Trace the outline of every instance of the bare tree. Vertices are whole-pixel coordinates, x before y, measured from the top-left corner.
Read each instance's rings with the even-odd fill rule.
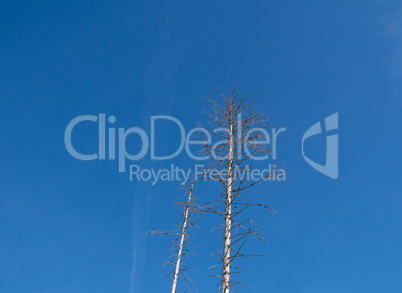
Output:
[[[252,255],[243,253],[242,249],[250,235],[262,241],[261,234],[251,217],[244,216],[247,209],[254,206],[263,207],[274,214],[274,210],[262,204],[252,203],[242,197],[242,191],[264,181],[272,180],[275,170],[280,168],[281,164],[274,164],[270,172],[256,180],[251,180],[247,174],[252,169],[251,160],[257,158],[267,158],[271,152],[271,148],[266,143],[267,135],[266,129],[274,125],[266,125],[268,116],[258,113],[253,103],[255,99],[245,95],[237,95],[234,86],[231,96],[225,96],[219,88],[222,102],[218,102],[210,97],[206,98],[211,105],[211,109],[205,111],[209,118],[209,125],[201,124],[208,132],[213,134],[214,138],[221,140],[213,145],[212,140],[205,136],[201,137],[203,144],[202,154],[213,157],[213,161],[206,166],[204,172],[204,179],[209,179],[219,182],[222,187],[220,197],[216,200],[206,204],[208,211],[220,216],[221,220],[217,226],[223,230],[223,250],[217,253],[220,257],[220,262],[215,266],[221,266],[222,270],[219,278],[221,278],[220,287],[222,293],[228,293],[231,287],[235,290],[235,285],[241,283],[232,280],[232,274],[237,273],[239,268],[233,266],[234,260],[240,257],[248,257]]]
[[[168,276],[173,277],[171,289],[171,293],[181,292],[178,288],[178,281],[180,280],[187,286],[190,291],[192,291],[190,284],[196,289],[195,285],[191,278],[187,275],[187,271],[190,270],[183,259],[189,254],[196,255],[189,250],[193,245],[190,241],[188,231],[192,228],[197,228],[197,222],[199,219],[194,220],[194,214],[199,213],[202,211],[201,207],[197,204],[193,189],[193,183],[189,183],[185,188],[187,197],[185,201],[179,199],[176,203],[180,208],[181,212],[182,222],[178,225],[178,229],[171,231],[151,231],[150,234],[165,235],[170,235],[175,236],[175,238],[170,246],[174,248],[174,254],[167,258],[166,262],[174,266],[174,268]]]

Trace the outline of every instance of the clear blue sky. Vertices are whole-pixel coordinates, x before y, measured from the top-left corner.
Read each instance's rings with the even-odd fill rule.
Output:
[[[167,292],[171,280],[164,277],[168,267],[162,267],[170,239],[143,235],[147,230],[170,229],[177,222],[177,208],[168,200],[181,195],[178,182],[160,183],[151,187],[149,183],[130,182],[127,174],[118,173],[116,161],[79,161],[70,156],[64,145],[64,130],[71,120],[79,115],[104,113],[117,117],[116,128],[138,126],[148,131],[151,115],[170,115],[180,119],[188,130],[202,118],[201,110],[206,104],[200,97],[214,92],[217,85],[229,92],[233,83],[241,90],[252,95],[261,94],[257,103],[261,111],[273,113],[276,121],[288,129],[279,140],[278,160],[287,163],[288,181],[264,192],[258,187],[248,193],[252,198],[267,203],[279,211],[274,217],[258,214],[257,219],[263,228],[267,243],[250,242],[248,249],[266,256],[248,261],[239,279],[253,285],[256,290],[241,286],[240,292],[299,293],[402,293],[402,236],[401,159],[402,5],[396,1],[286,1],[196,1],[6,1],[1,1],[0,18],[0,163],[0,293],[74,293]],[[336,181],[317,172],[304,161],[301,152],[301,136],[311,125],[339,111],[339,177]],[[202,224],[203,230],[194,239],[198,249],[198,259],[189,259],[201,292],[214,292],[217,280],[206,276],[220,272],[207,269],[217,260],[209,254],[220,248],[220,239],[209,230],[213,220],[208,219]],[[83,152],[91,152],[96,148],[97,130],[91,124],[77,131],[75,144]],[[158,147],[161,152],[175,148],[177,128],[160,129]],[[186,168],[194,163],[184,155],[168,162],[152,162],[148,155],[138,163],[144,167],[161,168],[173,163]],[[316,139],[306,150],[310,157],[322,163],[325,156],[325,139]],[[212,185],[198,188],[198,195],[201,199],[214,193]]]

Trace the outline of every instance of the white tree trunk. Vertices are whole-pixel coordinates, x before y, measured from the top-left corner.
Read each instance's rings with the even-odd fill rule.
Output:
[[[230,262],[231,250],[231,222],[232,194],[233,172],[233,158],[234,154],[233,121],[232,113],[233,109],[233,101],[232,99],[231,107],[230,111],[231,111],[229,120],[229,142],[228,165],[228,173],[226,193],[226,205],[225,218],[224,241],[223,255],[222,286],[222,293],[229,293],[230,285],[230,272],[231,266]]]
[[[188,221],[190,205],[191,203],[192,191],[190,190],[188,198],[188,200],[185,212],[182,228],[180,240],[179,247],[176,264],[175,269],[174,277],[172,286],[171,293],[175,293],[177,285],[178,277],[180,270],[180,265],[183,248],[186,232]]]

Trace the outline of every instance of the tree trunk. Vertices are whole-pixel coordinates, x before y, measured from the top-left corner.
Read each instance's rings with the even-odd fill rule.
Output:
[[[230,107],[229,120],[229,146],[227,174],[228,174],[226,192],[226,202],[225,219],[224,240],[223,259],[222,263],[223,267],[222,274],[222,293],[229,293],[230,283],[230,270],[231,266],[230,262],[231,250],[231,222],[232,194],[233,172],[234,141],[233,134],[234,131],[233,126],[233,96],[232,98]]]
[[[174,277],[172,286],[171,293],[175,293],[177,285],[178,277],[180,270],[180,265],[184,242],[185,238],[189,215],[189,211],[191,203],[192,192],[190,189],[189,193],[188,200],[185,212],[184,219],[182,227],[181,236],[180,240],[179,247],[176,264],[175,269]]]

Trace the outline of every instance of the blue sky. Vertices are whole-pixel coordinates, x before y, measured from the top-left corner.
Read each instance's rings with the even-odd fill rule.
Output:
[[[1,157],[0,220],[0,293],[55,293],[166,292],[171,280],[163,277],[169,269],[162,266],[170,239],[144,235],[148,230],[171,229],[177,222],[178,211],[170,200],[182,194],[179,182],[162,182],[152,187],[148,182],[130,182],[128,173],[119,173],[116,161],[79,161],[70,156],[64,145],[64,130],[74,117],[103,113],[116,116],[116,127],[140,127],[149,132],[151,115],[172,115],[190,130],[202,118],[201,109],[207,105],[200,97],[215,93],[218,85],[228,94],[234,82],[239,90],[252,95],[261,94],[257,102],[261,111],[274,114],[274,121],[288,130],[278,140],[278,160],[287,164],[288,181],[264,191],[258,187],[247,193],[252,199],[262,201],[279,211],[275,216],[256,212],[256,219],[263,227],[267,243],[249,242],[248,250],[265,256],[244,263],[244,270],[238,278],[256,288],[241,287],[240,292],[307,293],[397,293],[401,292],[402,236],[400,163],[402,87],[402,5],[396,1],[256,1],[246,4],[240,1],[202,2],[175,1],[2,1],[0,12],[0,109]],[[301,154],[301,138],[308,127],[339,111],[339,179],[333,180],[317,172],[306,163]],[[215,220],[209,217],[202,224],[202,231],[194,236],[198,257],[189,261],[200,292],[213,292],[217,279],[207,277],[218,272],[207,269],[217,261],[210,254],[220,248],[219,234],[209,232]],[[97,130],[90,124],[77,131],[75,145],[85,154],[97,149]],[[176,148],[178,133],[173,125],[159,129],[157,148],[162,152]],[[137,164],[147,168],[161,168],[173,164],[189,168],[194,163],[184,154],[170,161],[151,161],[149,154]],[[305,150],[311,158],[323,163],[325,156],[325,140],[323,136],[312,140]],[[214,196],[215,185],[202,185],[196,190],[200,199]],[[136,142],[131,141],[131,150],[135,152]]]

